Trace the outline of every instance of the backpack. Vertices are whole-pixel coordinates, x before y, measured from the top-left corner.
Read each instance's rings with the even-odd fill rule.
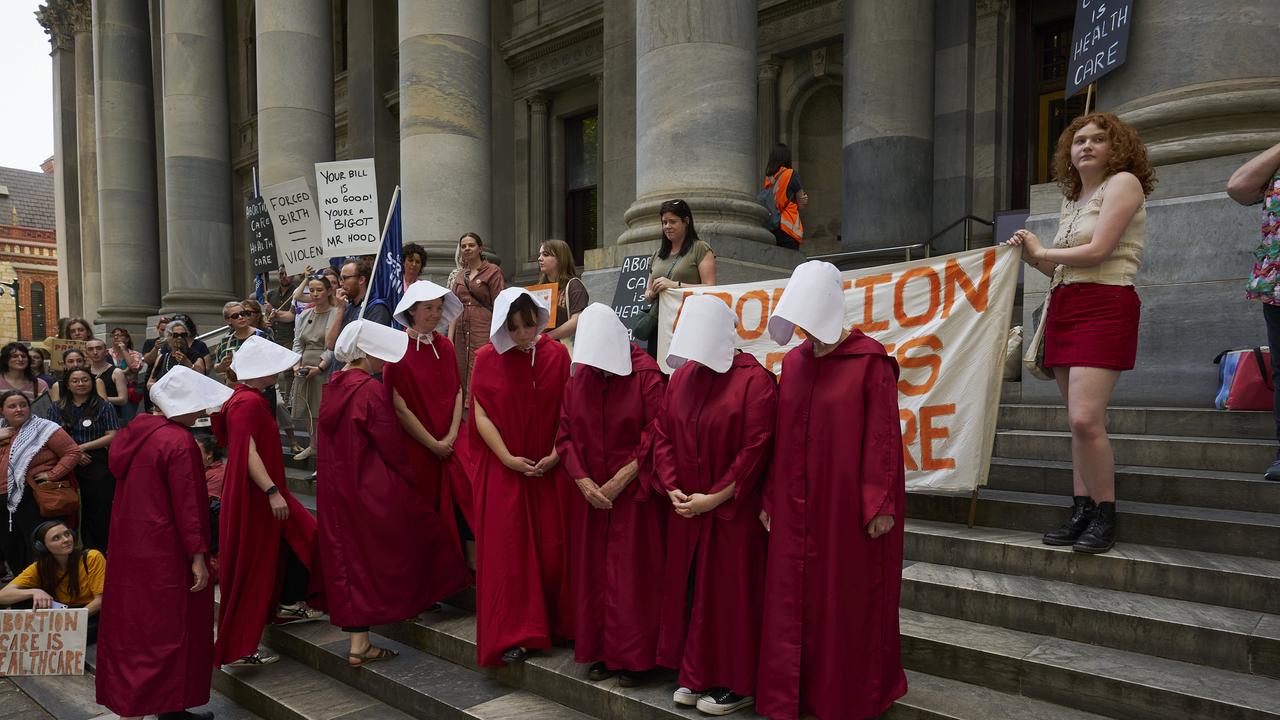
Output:
[[[780,231],[781,215],[776,202],[774,187],[764,187],[758,193],[756,197],[757,202],[765,208],[768,213],[766,227],[773,231]]]

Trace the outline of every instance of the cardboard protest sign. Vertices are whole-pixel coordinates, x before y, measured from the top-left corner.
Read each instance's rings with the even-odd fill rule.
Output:
[[[313,194],[305,178],[301,177],[262,188],[262,196],[271,218],[279,264],[284,265],[287,273],[292,275],[303,272],[307,265],[320,265],[324,254],[324,246],[320,231],[319,219]]]
[[[88,624],[88,611],[82,607],[38,610],[0,610],[0,676],[63,675],[83,675]]]
[[[555,282],[528,286],[527,285],[526,290],[549,309],[549,320],[546,329],[553,329],[556,325],[557,306],[559,298],[558,286]]]
[[[644,295],[650,270],[651,255],[638,255],[625,258],[620,269],[618,280],[611,306],[615,313],[627,328],[630,337],[634,341],[633,329],[641,314],[648,305]]]
[[[62,362],[63,353],[69,349],[75,349],[85,353],[87,341],[65,339],[54,337],[47,337],[42,343],[45,348],[50,354],[50,367],[56,371],[64,370]]]
[[[998,410],[1004,352],[1020,262],[1018,249],[1000,246],[910,262],[844,272],[846,328],[856,328],[881,342],[900,365],[899,404],[907,482],[909,488],[969,490],[986,482]],[[693,294],[709,294],[724,300],[738,317],[737,347],[756,356],[771,371],[780,373],[782,357],[804,339],[799,331],[788,346],[778,346],[767,334],[767,321],[788,280],[779,280],[665,291],[661,297],[657,350],[661,368],[670,373],[664,361],[684,299]]]
[[[249,252],[252,270],[255,275],[274,272],[278,269],[273,227],[265,201],[260,197],[250,197],[245,200],[245,218],[248,234]]]
[[[376,254],[378,250],[380,229],[375,171],[373,158],[315,164],[321,233],[324,243],[324,257],[336,257]]]

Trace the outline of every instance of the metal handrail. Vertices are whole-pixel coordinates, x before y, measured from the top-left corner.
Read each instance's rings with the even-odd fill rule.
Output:
[[[905,254],[905,261],[911,261],[913,251],[926,250],[925,257],[929,257],[933,248],[934,241],[964,222],[964,242],[965,250],[969,249],[969,221],[975,221],[994,228],[994,221],[970,214],[957,219],[921,243],[883,248],[878,248],[810,256],[808,260],[819,260],[838,264],[859,258],[883,256],[901,252]]]

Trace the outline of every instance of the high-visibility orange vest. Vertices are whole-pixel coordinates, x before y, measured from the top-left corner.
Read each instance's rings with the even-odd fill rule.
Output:
[[[787,197],[787,189],[794,170],[782,166],[774,176],[766,178],[765,183],[766,188],[773,186],[775,202],[780,214],[780,229],[799,243],[803,243],[803,227],[799,214],[799,208],[797,203]]]

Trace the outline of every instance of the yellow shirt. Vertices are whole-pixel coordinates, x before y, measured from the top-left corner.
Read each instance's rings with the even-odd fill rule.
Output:
[[[53,600],[72,607],[83,607],[89,604],[95,596],[103,594],[105,575],[105,558],[98,550],[88,550],[84,555],[79,579],[80,593],[74,598],[70,596],[67,576],[62,578],[53,594]],[[13,580],[15,586],[25,589],[41,588],[41,581],[36,562],[32,563]]]

